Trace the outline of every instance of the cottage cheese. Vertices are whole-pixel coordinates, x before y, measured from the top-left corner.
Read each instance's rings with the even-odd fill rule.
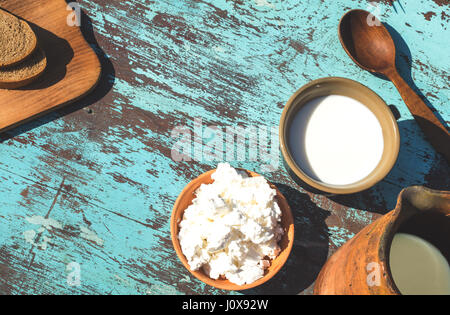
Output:
[[[254,177],[248,177],[246,173],[239,172],[226,163],[220,163],[212,175],[213,183],[208,185],[202,184],[196,192],[196,197],[191,205],[185,210],[183,219],[180,223],[179,239],[182,250],[192,270],[198,270],[202,268],[205,273],[215,280],[224,275],[229,281],[239,285],[249,284],[263,277],[265,269],[270,266],[270,262],[267,258],[274,259],[280,252],[279,242],[283,234],[283,230],[280,225],[281,217],[281,211],[275,199],[276,192],[262,176]]]

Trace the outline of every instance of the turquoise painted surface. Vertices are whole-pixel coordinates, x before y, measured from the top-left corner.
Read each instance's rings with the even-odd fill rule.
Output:
[[[337,24],[344,11],[355,8],[367,9],[377,14],[401,35],[408,47],[399,60],[404,75],[408,76],[407,60],[412,61],[411,77],[444,122],[450,121],[448,74],[450,65],[445,39],[450,38],[448,5],[438,1],[394,1],[394,7],[387,1],[378,1],[378,9],[363,1],[296,1],[292,0],[212,1],[83,1],[78,1],[89,19],[82,20],[83,28],[93,28],[98,45],[92,42],[93,47],[114,66],[103,77],[113,86],[104,97],[94,102],[85,100],[0,136],[0,294],[88,293],[137,294],[226,294],[196,281],[182,266],[171,247],[169,224],[172,205],[179,193],[189,181],[226,158],[207,161],[191,150],[192,161],[174,161],[170,151],[179,139],[170,135],[175,126],[185,126],[195,134],[194,120],[201,118],[204,126],[216,125],[223,131],[228,126],[259,126],[276,127],[284,104],[294,91],[311,80],[328,76],[348,77],[365,84],[398,109],[402,146],[398,162],[386,179],[368,191],[349,197],[324,196],[310,192],[292,182],[281,163],[279,154],[270,158],[279,168],[272,173],[260,169],[266,161],[260,154],[256,161],[228,159],[232,165],[261,172],[287,195],[296,219],[296,238],[293,253],[286,266],[274,280],[250,293],[311,293],[314,277],[328,256],[366,225],[394,206],[396,197],[402,188],[414,184],[424,184],[433,188],[450,190],[448,166],[425,140],[393,85],[360,69],[352,63],[341,47],[337,37]],[[67,283],[74,269],[66,267],[73,262],[80,264],[80,286]]]

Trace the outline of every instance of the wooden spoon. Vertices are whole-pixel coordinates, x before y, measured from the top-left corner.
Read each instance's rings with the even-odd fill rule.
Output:
[[[344,49],[354,62],[362,68],[371,72],[382,74],[393,82],[407,106],[429,141],[437,151],[442,153],[450,164],[450,137],[449,133],[445,127],[438,119],[431,110],[398,73],[395,62],[396,52],[395,45],[388,31],[380,21],[369,12],[362,10],[353,10],[346,13],[342,18],[339,25],[339,38]]]

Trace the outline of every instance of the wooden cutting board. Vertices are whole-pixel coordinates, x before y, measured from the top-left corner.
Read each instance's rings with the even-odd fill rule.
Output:
[[[84,96],[94,88],[99,80],[101,71],[101,65],[95,53],[85,40],[79,26],[69,26],[68,17],[72,12],[68,10],[66,1],[62,0],[0,0],[0,7],[20,17],[29,22],[36,34],[40,44],[47,56],[48,66],[43,75],[32,85],[16,90],[6,90],[0,89],[0,132],[4,131],[60,107],[68,104]]]

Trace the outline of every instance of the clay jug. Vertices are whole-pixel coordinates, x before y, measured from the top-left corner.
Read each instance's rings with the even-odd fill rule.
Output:
[[[398,232],[414,234],[430,242],[438,248],[450,263],[450,191],[438,191],[419,186],[414,186],[402,190],[398,198],[396,208],[366,227],[334,253],[323,267],[315,283],[314,294],[327,295],[397,295],[401,294],[394,282],[389,267],[389,258],[390,248],[394,235]]]

